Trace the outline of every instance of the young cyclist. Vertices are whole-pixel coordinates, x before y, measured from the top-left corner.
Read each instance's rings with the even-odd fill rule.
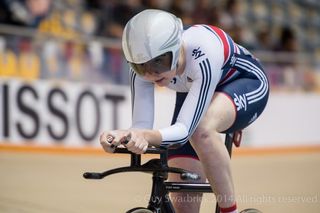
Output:
[[[106,152],[111,152],[130,135],[130,140],[126,145],[127,149],[138,154],[144,153],[148,146],[157,146],[180,145],[181,147],[169,152],[169,165],[184,168],[198,173],[203,177],[202,182],[207,178],[215,192],[221,212],[238,212],[237,208],[228,152],[219,133],[233,132],[245,128],[260,116],[266,105],[269,93],[268,80],[258,60],[251,55],[246,49],[236,43],[222,30],[216,27],[207,25],[194,25],[184,31],[181,20],[172,14],[164,11],[148,9],[141,12],[133,17],[127,24],[123,32],[122,45],[125,57],[130,65],[130,75],[131,79],[133,120],[131,128],[126,130],[115,130],[103,132],[100,137],[100,142]],[[154,89],[155,85],[166,87],[177,91],[176,106],[172,125],[161,129],[153,129],[154,109]],[[193,202],[181,202],[177,199],[172,199],[176,212],[191,213],[199,212],[201,199],[197,199]],[[169,181],[178,181],[180,177],[170,174]],[[172,197],[182,196],[186,195],[172,193]],[[199,196],[191,193],[186,196]]]

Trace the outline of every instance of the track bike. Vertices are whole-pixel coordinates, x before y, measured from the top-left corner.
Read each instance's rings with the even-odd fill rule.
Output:
[[[171,182],[167,181],[168,177],[168,173],[173,173],[180,174],[180,179],[187,181],[192,181],[199,180],[200,176],[197,174],[184,169],[168,166],[168,151],[169,147],[164,148],[160,147],[159,148],[149,147],[145,153],[150,154],[157,154],[161,157],[152,159],[141,165],[141,155],[135,154],[122,147],[117,147],[114,153],[131,154],[130,166],[117,168],[101,172],[85,172],[82,176],[86,179],[102,179],[113,174],[127,172],[142,172],[152,174],[152,187],[148,205],[147,207],[136,207],[129,210],[125,213],[175,213],[175,211],[169,197],[169,192],[190,192],[213,193],[213,191],[209,183],[175,182]],[[240,147],[241,137],[241,131],[231,133],[226,133],[225,144],[231,158],[233,143],[236,147]],[[240,213],[262,213],[259,210],[251,208],[240,211]],[[221,213],[217,202],[216,203],[216,213]]]

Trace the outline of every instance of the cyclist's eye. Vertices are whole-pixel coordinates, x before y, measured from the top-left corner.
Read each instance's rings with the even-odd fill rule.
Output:
[[[155,63],[160,64],[161,64],[163,60],[161,58],[157,58],[156,60],[155,58]]]

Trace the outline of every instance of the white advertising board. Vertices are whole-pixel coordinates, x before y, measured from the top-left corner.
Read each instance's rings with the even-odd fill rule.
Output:
[[[48,145],[81,146],[99,146],[98,138],[102,131],[113,129],[131,127],[131,105],[130,88],[104,84],[94,85],[79,83],[43,81],[25,81],[14,79],[0,79],[0,143]],[[243,146],[261,147],[303,145],[320,145],[320,94],[306,93],[297,94],[283,93],[271,93],[268,104],[262,115],[250,126],[244,130],[243,139]],[[175,102],[175,92],[165,89],[156,89],[156,98],[155,128],[164,127],[170,124]]]
[[[78,83],[43,81],[24,81],[13,79],[0,79],[0,98],[1,102],[0,111],[0,141],[14,144],[29,143],[42,145],[61,144],[68,146],[89,145],[97,145],[99,135],[103,130],[129,127],[131,122],[130,97],[130,90],[126,87],[122,87],[106,85],[94,85]]]

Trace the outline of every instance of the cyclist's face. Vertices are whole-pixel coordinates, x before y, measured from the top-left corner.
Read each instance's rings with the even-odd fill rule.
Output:
[[[147,72],[143,77],[145,80],[150,81],[158,85],[159,86],[163,87],[164,86],[168,86],[173,78],[176,76],[176,70],[169,70],[169,71],[158,74],[156,73],[151,73]]]
[[[130,63],[131,68],[138,74],[142,76],[145,76],[147,73],[152,74],[161,74],[170,71],[171,67],[172,59],[172,54],[173,53],[169,52],[161,55],[145,63],[139,64]]]

